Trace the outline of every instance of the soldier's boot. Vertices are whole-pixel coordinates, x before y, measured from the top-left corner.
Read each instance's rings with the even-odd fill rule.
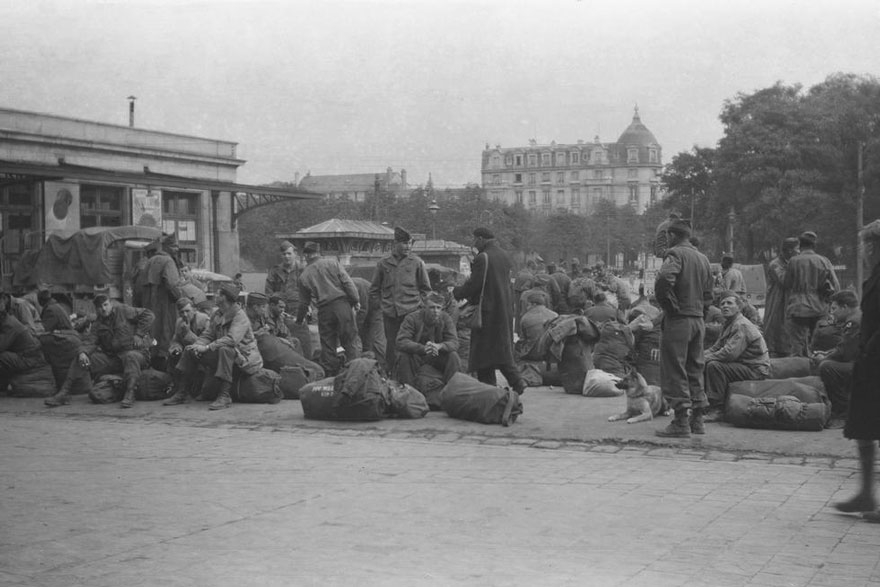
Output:
[[[232,401],[230,393],[231,389],[231,382],[225,381],[221,381],[220,391],[219,392],[216,400],[209,405],[209,410],[219,410],[231,407]]]
[[[190,399],[189,382],[183,381],[180,378],[174,381],[174,393],[167,399],[163,401],[163,405],[170,406],[189,403]]]
[[[680,409],[675,411],[674,420],[664,429],[655,431],[655,435],[659,437],[678,438],[690,438],[691,432],[690,427],[688,409]]]
[[[858,448],[860,464],[861,480],[861,491],[848,501],[835,503],[834,506],[837,510],[848,513],[861,512],[871,512],[877,508],[877,504],[873,492],[873,481],[875,452],[874,441],[859,441]]]
[[[132,408],[135,402],[135,393],[137,385],[137,379],[128,376],[125,380],[125,393],[120,405],[120,408],[127,409]]]
[[[690,432],[697,435],[705,435],[705,429],[703,417],[704,413],[703,408],[693,408],[691,412],[689,420]]]
[[[56,407],[69,404],[70,402],[70,392],[72,381],[67,376],[59,391],[54,395],[44,400],[44,404],[48,407]]]

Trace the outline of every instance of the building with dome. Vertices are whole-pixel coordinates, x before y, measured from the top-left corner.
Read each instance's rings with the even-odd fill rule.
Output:
[[[520,203],[528,210],[544,214],[565,211],[581,214],[591,214],[600,200],[609,200],[620,206],[631,204],[639,214],[662,197],[659,179],[662,168],[661,146],[651,132],[642,122],[636,106],[631,124],[625,129],[616,142],[603,144],[597,135],[591,143],[579,140],[574,144],[558,144],[554,141],[547,145],[540,145],[532,139],[527,146],[508,148],[486,146],[482,154],[482,184],[489,197],[509,204]]]

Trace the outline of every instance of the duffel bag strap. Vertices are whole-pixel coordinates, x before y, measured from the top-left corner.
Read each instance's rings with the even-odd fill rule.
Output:
[[[518,394],[513,390],[507,388],[507,403],[504,410],[502,417],[501,424],[505,427],[509,426],[510,419],[514,404],[518,401]]]

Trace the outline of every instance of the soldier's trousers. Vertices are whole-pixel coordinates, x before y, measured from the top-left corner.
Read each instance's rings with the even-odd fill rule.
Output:
[[[660,364],[661,390],[670,407],[677,411],[690,408],[703,408],[709,406],[703,385],[704,364],[703,351],[703,341],[705,334],[705,324],[702,317],[675,316],[666,316],[663,321],[660,346]]]

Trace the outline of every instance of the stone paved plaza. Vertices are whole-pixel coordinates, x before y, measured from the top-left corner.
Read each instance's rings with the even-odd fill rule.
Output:
[[[880,527],[834,511],[829,503],[850,496],[858,476],[854,461],[811,459],[752,458],[706,450],[525,441],[480,436],[395,434],[359,430],[192,424],[187,422],[0,413],[0,464],[4,495],[0,517],[0,586],[273,586],[458,585],[734,586],[738,585],[831,587],[880,585]]]

